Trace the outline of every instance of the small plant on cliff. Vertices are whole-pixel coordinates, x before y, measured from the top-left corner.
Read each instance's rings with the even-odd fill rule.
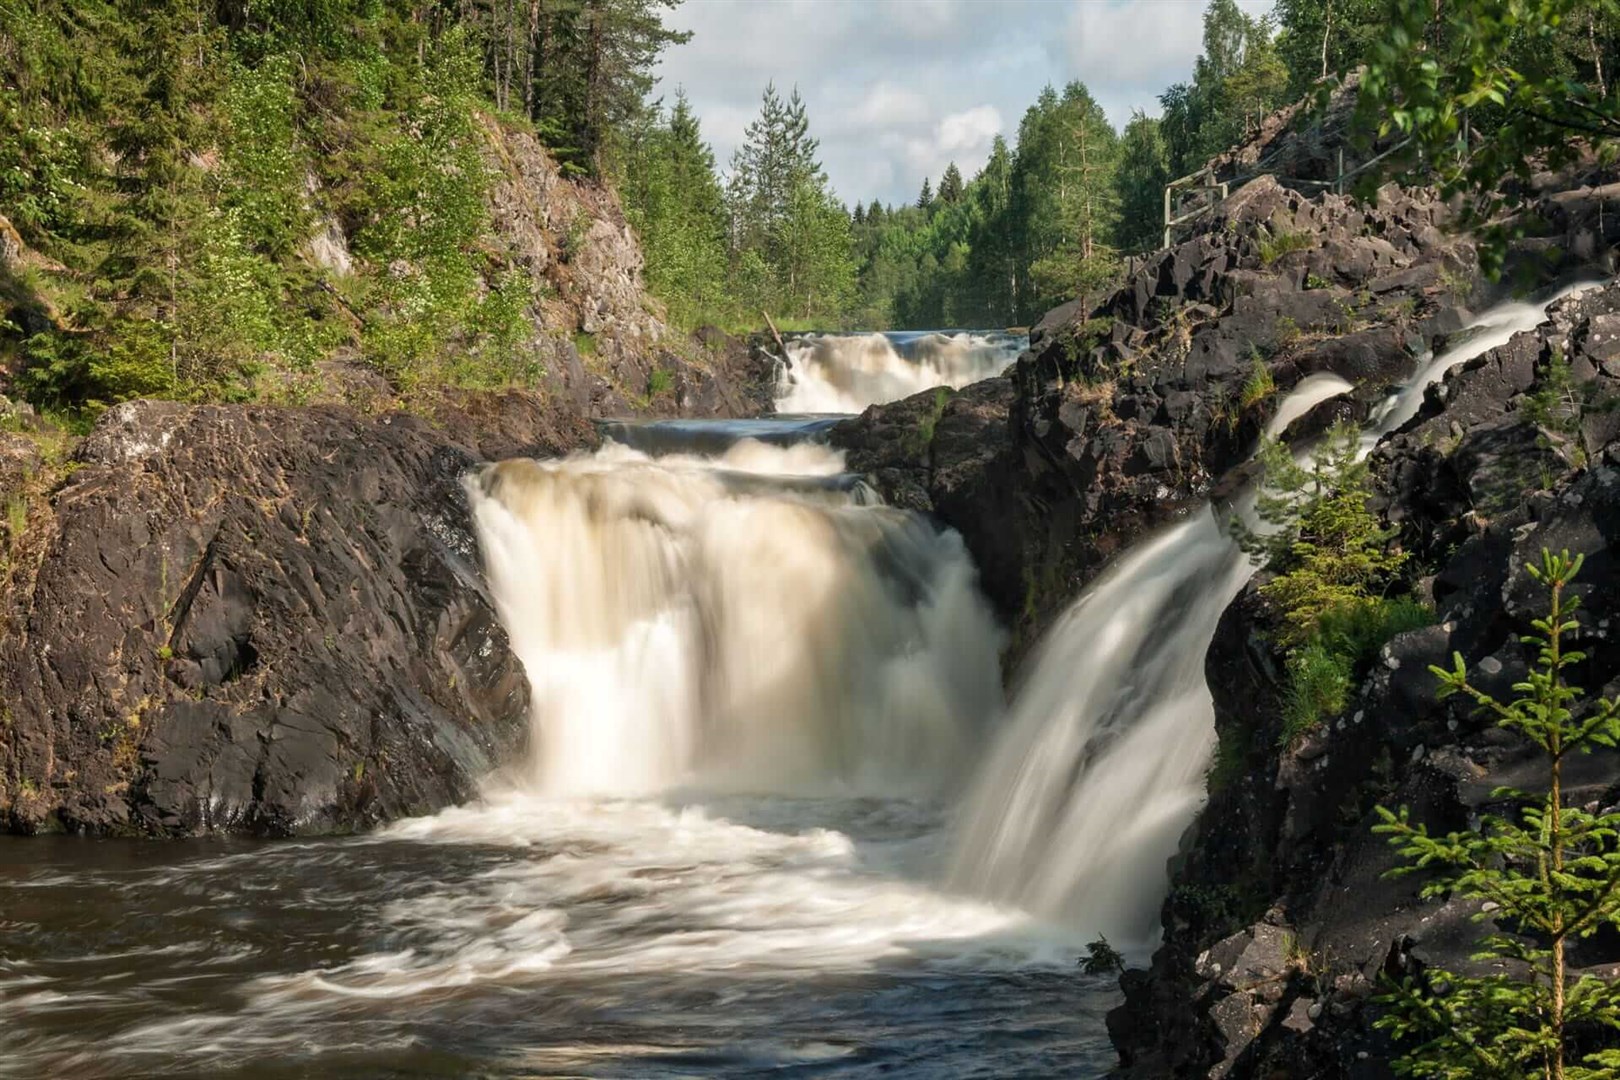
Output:
[[[1251,371],[1241,390],[1239,402],[1241,410],[1245,412],[1274,395],[1276,391],[1275,380],[1257,348],[1252,355]]]
[[[1542,446],[1556,451],[1576,467],[1585,467],[1587,455],[1581,439],[1582,422],[1589,404],[1589,392],[1595,384],[1581,384],[1576,381],[1571,365],[1562,349],[1554,347],[1538,374],[1538,385],[1524,400],[1521,410],[1528,421],[1539,429],[1538,441]]]
[[[1315,240],[1310,233],[1285,231],[1274,234],[1269,233],[1261,238],[1259,244],[1259,253],[1262,265],[1268,267],[1273,263],[1291,253],[1309,249],[1315,245]]]
[[[1107,942],[1106,937],[1100,935],[1098,939],[1087,944],[1088,955],[1079,962],[1085,974],[1102,975],[1118,975],[1126,969],[1123,956]]]
[[[1537,633],[1521,640],[1537,649],[1538,663],[1514,689],[1518,696],[1506,704],[1472,684],[1460,653],[1451,669],[1431,668],[1441,681],[1440,696],[1462,695],[1496,717],[1499,726],[1524,736],[1544,753],[1547,766],[1545,795],[1500,788],[1495,798],[1518,805],[1516,815],[1483,814],[1475,827],[1440,837],[1409,821],[1407,810],[1378,809],[1383,822],[1377,827],[1409,862],[1392,873],[1433,872],[1422,894],[1485,900],[1497,928],[1482,939],[1477,959],[1492,962],[1498,974],[1467,975],[1431,968],[1401,982],[1383,1001],[1389,1011],[1377,1023],[1412,1048],[1395,1065],[1403,1075],[1452,1079],[1538,1076],[1554,1080],[1595,1080],[1618,1075],[1620,1050],[1584,1054],[1575,1047],[1575,1033],[1620,1032],[1620,984],[1587,975],[1571,980],[1567,960],[1568,945],[1620,921],[1620,815],[1565,806],[1563,765],[1570,756],[1620,744],[1620,703],[1610,699],[1587,700],[1565,675],[1585,657],[1565,644],[1578,631],[1577,598],[1565,594],[1583,559],[1544,551],[1541,564],[1527,569],[1551,594],[1546,617],[1532,623]]]
[[[1268,440],[1258,454],[1266,479],[1255,506],[1261,529],[1234,522],[1234,534],[1244,550],[1276,575],[1258,591],[1282,625],[1277,639],[1287,652],[1288,685],[1285,691],[1283,743],[1288,745],[1326,716],[1343,711],[1357,671],[1395,634],[1429,622],[1428,609],[1410,598],[1387,598],[1382,594],[1406,560],[1405,553],[1390,546],[1394,531],[1383,528],[1367,504],[1371,493],[1369,470],[1360,455],[1358,431],[1344,424],[1329,431],[1307,465],[1296,460],[1284,444]]]

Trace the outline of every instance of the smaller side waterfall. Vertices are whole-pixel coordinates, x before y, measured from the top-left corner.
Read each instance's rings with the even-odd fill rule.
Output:
[[[864,485],[842,473],[842,455],[819,445],[770,446],[746,439],[720,457],[648,456],[611,443],[598,454],[548,462],[513,460],[483,470],[469,485],[492,593],[531,683],[535,749],[531,785],[547,795],[646,794],[685,784],[743,792],[932,791],[958,774],[970,734],[999,708],[998,632],[961,539],[910,513],[881,505]]]
[[[1029,340],[1025,336],[998,332],[856,334],[852,335],[813,334],[789,340],[787,361],[779,375],[776,406],[781,413],[859,413],[870,405],[895,401],[940,385],[958,388],[999,374],[1012,364]]]
[[[1083,592],[1042,641],[986,766],[977,777],[961,820],[950,880],[957,887],[1107,936],[1121,947],[1146,951],[1155,940],[1168,860],[1205,798],[1205,775],[1215,743],[1212,700],[1204,676],[1204,661],[1222,613],[1254,571],[1207,505],[1183,522],[1138,545]],[[1363,451],[1416,414],[1427,388],[1451,369],[1540,323],[1549,303],[1583,286],[1574,286],[1541,303],[1507,303],[1490,310],[1456,338],[1458,345],[1420,363],[1416,375],[1374,411],[1363,439]],[[1275,436],[1317,404],[1350,387],[1332,375],[1316,375],[1302,381],[1281,404],[1267,434]],[[1253,494],[1242,498],[1234,513],[1248,514]]]

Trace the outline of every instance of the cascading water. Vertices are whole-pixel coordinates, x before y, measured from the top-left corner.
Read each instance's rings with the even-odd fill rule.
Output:
[[[1101,1021],[1113,987],[1073,971],[1083,940],[1017,911],[939,889],[950,801],[1001,704],[997,631],[960,540],[918,516],[881,505],[827,447],[742,441],[713,457],[638,452],[620,445],[561,461],[505,461],[467,480],[490,589],[533,688],[534,755],[491,779],[479,800],[360,837],[264,847],[166,846],[164,859],[123,875],[79,869],[84,844],[63,850],[61,870],[33,853],[21,876],[1,857],[0,1060],[28,1075],[312,1075],[750,1077],[773,1072],[1100,1076],[1111,1059]],[[694,432],[650,424],[639,445],[691,447]],[[11,939],[9,926],[55,926]]]
[[[997,632],[961,540],[912,514],[879,505],[864,486],[842,474],[842,454],[808,443],[781,449],[745,439],[719,458],[648,457],[612,444],[596,455],[555,462],[510,461],[484,471],[470,486],[493,595],[533,687],[537,779],[545,794],[644,794],[691,782],[708,789],[774,792],[818,790],[830,782],[849,790],[928,792],[955,775],[968,739],[998,708]]]
[[[1012,364],[1028,343],[1028,336],[1001,332],[900,332],[853,335],[809,334],[788,341],[786,362],[779,373],[776,404],[780,413],[858,413],[873,404],[897,400],[941,385],[957,388],[999,374]]]
[[[960,889],[1104,935],[1123,947],[1143,952],[1154,943],[1168,860],[1205,798],[1204,779],[1214,747],[1213,705],[1204,676],[1204,660],[1221,614],[1254,571],[1207,504],[1188,519],[1139,545],[1083,592],[1043,640],[962,815],[949,880]],[[1512,302],[1491,309],[1455,338],[1457,345],[1420,363],[1416,375],[1373,412],[1362,451],[1415,415],[1427,388],[1452,368],[1539,324],[1548,305],[1573,287],[1539,304]],[[1350,387],[1341,380],[1318,376],[1303,381],[1281,405],[1268,433],[1274,436],[1317,403]],[[1247,495],[1233,511],[1245,514]]]
[[[1099,929],[1122,946],[1150,941],[1167,857],[1199,804],[1213,733],[1202,662],[1221,611],[1250,573],[1209,507],[1126,554],[1055,626],[1006,716],[995,662],[999,641],[958,538],[877,501],[826,447],[798,444],[825,424],[804,419],[609,430],[633,444],[557,462],[506,461],[468,480],[491,591],[533,687],[534,756],[491,780],[480,800],[358,837],[271,845],[227,841],[129,849],[59,837],[0,847],[0,1073],[31,1075],[757,1076],[761,1073],[1100,1076],[1113,1064],[1102,1016],[1117,998],[1111,981],[1076,974],[1073,959]],[[1011,338],[962,367],[937,352],[979,347],[957,339],[884,345],[870,364],[839,346],[798,343],[785,408],[846,410],[1003,367],[1022,342]],[[1539,319],[1539,307],[1507,305],[1381,409],[1368,439],[1411,416],[1425,381]],[[1281,404],[1274,432],[1344,384],[1314,376]],[[992,729],[999,732],[950,834],[952,799]],[[944,863],[958,892],[938,887]]]

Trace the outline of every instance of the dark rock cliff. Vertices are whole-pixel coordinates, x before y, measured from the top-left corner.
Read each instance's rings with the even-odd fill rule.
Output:
[[[952,394],[941,390],[873,409],[835,429],[833,440],[892,502],[933,512],[963,534],[980,567],[987,592],[1025,647],[1111,556],[1215,490],[1223,477],[1246,458],[1284,393],[1309,374],[1332,371],[1356,385],[1351,400],[1328,405],[1299,426],[1306,431],[1377,401],[1438,335],[1462,326],[1475,286],[1471,245],[1442,231],[1447,210],[1431,198],[1390,187],[1372,207],[1333,195],[1308,198],[1263,177],[1233,195],[1188,241],[1141,261],[1120,291],[1090,313],[1071,305],[1053,311],[1034,329],[1030,348],[1007,375]]]
[[[1525,669],[1517,640],[1538,608],[1524,565],[1545,546],[1588,552],[1584,581],[1588,688],[1620,688],[1620,658],[1608,641],[1620,580],[1610,546],[1620,525],[1620,286],[1561,302],[1548,323],[1456,371],[1413,421],[1375,452],[1380,512],[1400,527],[1419,589],[1439,612],[1438,625],[1396,638],[1371,668],[1346,715],[1289,749],[1280,747],[1282,657],[1253,585],[1226,612],[1206,662],[1225,767],[1212,774],[1210,802],[1181,845],[1163,912],[1164,943],[1149,970],[1126,973],[1126,1002],[1109,1020],[1124,1069],[1134,1077],[1388,1077],[1391,1047],[1372,1027],[1371,996],[1382,974],[1466,958],[1479,929],[1463,906],[1420,902],[1415,882],[1384,879],[1395,858],[1370,829],[1373,804],[1402,805],[1439,826],[1465,821],[1507,780],[1529,787],[1524,750],[1459,705],[1437,705],[1428,665],[1459,651],[1500,690]],[[934,514],[963,533],[997,608],[1018,631],[1010,664],[1117,552],[1205,497],[1220,498],[1244,482],[1244,463],[1286,391],[1314,372],[1334,372],[1354,388],[1295,421],[1289,437],[1309,437],[1337,419],[1361,420],[1423,356],[1505,292],[1482,283],[1471,243],[1448,228],[1449,209],[1428,194],[1386,187],[1373,202],[1290,191],[1266,176],[1234,192],[1181,243],[1136,265],[1124,287],[1095,309],[1057,308],[1034,331],[1031,348],[1005,378],[871,409],[833,435],[889,499]],[[1544,177],[1523,202],[1527,236],[1510,251],[1510,266],[1543,283],[1580,266],[1603,266],[1620,235],[1609,176]],[[1581,415],[1564,430],[1533,422],[1526,397],[1547,381],[1553,356],[1569,359]],[[1584,761],[1578,798],[1608,805],[1620,798],[1620,763],[1611,755]],[[1612,943],[1587,949],[1579,963],[1613,976],[1620,952]]]
[[[0,724],[0,824],[13,831],[61,830],[166,835],[222,830],[275,835],[353,830],[467,799],[482,776],[520,751],[527,736],[527,683],[484,588],[462,477],[480,462],[523,454],[557,455],[595,446],[599,438],[581,403],[515,392],[447,398],[429,417],[404,413],[364,416],[340,406],[293,408],[133,402],[110,409],[64,464],[45,472],[29,439],[0,435],[3,464],[26,524],[10,523],[0,610],[0,680],[7,692]],[[747,396],[768,377],[743,348],[731,366],[691,372],[692,395],[687,412],[755,411]]]
[[[1609,285],[1555,304],[1548,322],[1456,370],[1411,424],[1380,446],[1373,456],[1385,513],[1425,573],[1419,583],[1437,613],[1437,625],[1399,635],[1385,647],[1345,711],[1291,746],[1281,746],[1281,657],[1271,643],[1269,619],[1252,586],[1226,613],[1206,663],[1224,755],[1231,758],[1175,865],[1164,913],[1165,940],[1148,972],[1130,972],[1123,981],[1128,1000],[1109,1020],[1129,1076],[1391,1077],[1389,1041],[1372,1027],[1380,982],[1432,963],[1465,968],[1480,933],[1479,904],[1420,899],[1421,878],[1386,879],[1397,858],[1372,831],[1375,805],[1408,806],[1415,817],[1444,832],[1498,806],[1493,792],[1504,785],[1535,791],[1544,771],[1525,742],[1459,702],[1438,703],[1431,667],[1460,654],[1484,690],[1508,698],[1531,658],[1519,640],[1543,609],[1545,593],[1525,571],[1544,548],[1586,553],[1586,564],[1573,592],[1581,597],[1581,686],[1608,697],[1620,690],[1620,655],[1610,629],[1620,605],[1620,428],[1612,404],[1620,399],[1616,330],[1620,330],[1620,286]],[[1620,755],[1606,751],[1571,763],[1570,802],[1601,807],[1620,801]],[[1551,430],[1527,403],[1548,381],[1555,356],[1568,360],[1581,408]],[[1581,949],[1575,966],[1610,979],[1620,974],[1620,940],[1599,937]]]

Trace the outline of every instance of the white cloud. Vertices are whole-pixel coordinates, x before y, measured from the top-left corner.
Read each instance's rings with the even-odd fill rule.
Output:
[[[1003,122],[1000,112],[993,105],[983,104],[958,113],[951,114],[940,121],[936,130],[938,142],[941,149],[948,152],[969,151],[989,147],[995,135],[1001,132]]]
[[[844,200],[910,201],[926,176],[935,179],[953,158],[968,177],[981,167],[997,132],[1012,140],[1019,119],[1045,84],[1084,80],[1115,124],[1124,124],[1134,106],[1157,112],[1157,94],[1172,82],[1188,78],[1201,43],[1203,0],[687,0],[668,17],[673,26],[695,32],[691,43],[668,50],[659,71],[665,96],[684,86],[723,167],[729,160],[769,80],[785,94],[797,86],[807,105],[812,134],[821,139],[823,165]],[[1264,12],[1271,0],[1238,0],[1249,12]]]
[[[886,81],[875,84],[852,112],[851,117],[859,124],[877,127],[894,124],[908,124],[926,121],[930,113],[929,102],[921,94]]]

